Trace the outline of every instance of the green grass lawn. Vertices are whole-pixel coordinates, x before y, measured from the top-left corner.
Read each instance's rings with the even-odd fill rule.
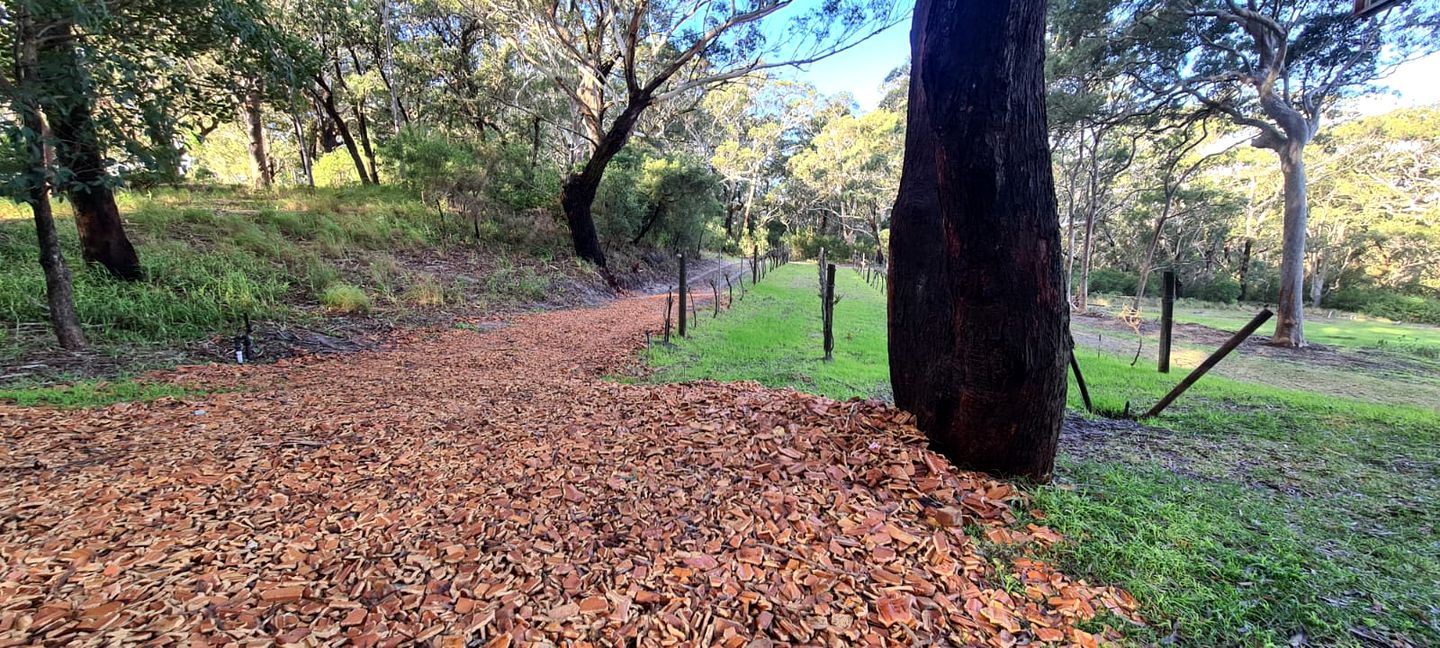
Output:
[[[841,298],[835,309],[835,349],[833,362],[823,362],[817,266],[793,264],[771,272],[760,284],[746,288],[743,298],[737,291],[735,307],[716,320],[702,311],[699,322],[687,339],[668,349],[658,344],[649,350],[649,360],[659,380],[675,382],[705,378],[726,381],[751,380],[773,387],[792,386],[805,391],[840,399],[856,396],[889,398],[889,371],[885,361],[885,294],[867,285],[851,269],[837,269],[836,294]]]
[[[1367,645],[1362,637],[1404,637],[1416,645],[1440,644],[1440,413],[1420,408],[1365,402],[1305,391],[1209,376],[1148,428],[1137,428],[1061,455],[1056,483],[1030,489],[1049,524],[1070,538],[1052,557],[1076,575],[1126,587],[1142,600],[1153,627],[1128,631],[1137,644],[1161,640],[1177,628],[1182,645],[1286,645],[1301,635],[1318,645]],[[718,320],[704,319],[697,333],[670,349],[653,348],[648,355],[658,381],[697,379],[751,380],[837,397],[886,395],[885,298],[847,269],[837,272],[836,362],[820,363],[819,305],[814,264],[794,264],[777,270]],[[1081,348],[1079,356],[1097,406],[1121,410],[1127,400],[1143,411],[1184,375],[1158,375],[1149,364],[1131,367],[1129,359]],[[1080,406],[1072,385],[1070,407]]]
[[[1313,343],[1343,347],[1384,349],[1402,353],[1417,352],[1432,358],[1440,357],[1440,327],[1421,324],[1400,323],[1378,318],[1323,309],[1306,309],[1305,331],[1307,339]],[[1261,306],[1249,304],[1231,306],[1183,300],[1176,304],[1175,321],[1198,324],[1225,331],[1239,331],[1259,310]],[[1101,309],[1113,313],[1130,300],[1118,297],[1097,297],[1093,303]],[[1146,319],[1159,319],[1159,300],[1149,299],[1144,305]],[[1273,325],[1268,324],[1260,330],[1260,334],[1267,335],[1273,330]]]

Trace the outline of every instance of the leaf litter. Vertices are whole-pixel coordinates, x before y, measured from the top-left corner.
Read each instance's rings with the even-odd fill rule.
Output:
[[[240,388],[203,397],[73,411],[0,407],[0,470],[8,486],[0,496],[0,645],[107,645],[606,646],[1097,645],[1121,638],[1107,620],[1143,623],[1128,592],[1069,578],[1033,555],[1062,538],[1044,526],[1021,524],[1026,498],[1008,483],[955,468],[927,449],[907,414],[875,401],[842,402],[748,383],[621,384],[603,376],[637,371],[633,355],[661,318],[656,298],[632,298],[602,307],[525,316],[484,332],[454,330],[407,332],[389,348],[344,356],[304,357],[266,366],[181,367],[168,379],[193,386]]]

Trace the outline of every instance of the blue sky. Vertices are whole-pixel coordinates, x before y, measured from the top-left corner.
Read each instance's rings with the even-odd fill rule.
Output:
[[[909,24],[907,20],[847,51],[814,64],[802,71],[788,71],[783,74],[814,83],[825,95],[847,91],[854,95],[862,109],[872,109],[881,98],[880,86],[888,73],[905,62],[909,53]],[[1355,106],[1361,113],[1374,114],[1400,107],[1440,103],[1440,52],[1402,65],[1384,84],[1391,87],[1395,93],[1364,98]]]

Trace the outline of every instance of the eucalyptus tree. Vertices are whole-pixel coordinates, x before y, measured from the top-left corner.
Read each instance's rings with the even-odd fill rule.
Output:
[[[1073,307],[1083,313],[1088,307],[1088,292],[1096,242],[1096,230],[1104,218],[1126,209],[1135,192],[1117,191],[1117,180],[1135,164],[1138,141],[1162,133],[1164,111],[1139,104],[1139,88],[1122,73],[1125,60],[1123,44],[1112,38],[1124,0],[1058,0],[1049,4],[1047,35],[1047,106],[1055,162],[1063,180],[1056,188],[1067,229],[1067,287]]]
[[[1348,283],[1368,282],[1391,291],[1425,292],[1440,289],[1440,107],[1400,110],[1343,123],[1317,138],[1311,167],[1312,235],[1308,240],[1309,296],[1312,306],[1320,307],[1328,291]]]
[[[1156,104],[1192,107],[1223,118],[1253,131],[1252,145],[1275,153],[1283,176],[1284,213],[1280,273],[1280,291],[1273,344],[1298,348],[1306,345],[1303,324],[1303,291],[1308,213],[1305,147],[1313,140],[1327,111],[1340,99],[1369,91],[1399,62],[1440,46],[1433,33],[1440,24],[1440,5],[1429,2],[1406,2],[1366,20],[1353,17],[1349,3],[1317,0],[1144,0],[1129,11],[1116,37],[1131,45],[1132,77],[1146,88]]]
[[[34,21],[35,75],[57,165],[56,188],[72,203],[84,260],[104,266],[116,278],[131,280],[141,278],[140,260],[126,234],[114,196],[116,162],[147,168],[170,180],[178,176],[181,119],[215,110],[217,79],[195,74],[186,62],[257,37],[262,7],[251,0],[24,0],[13,5]],[[131,159],[116,159],[114,154],[122,150],[132,153]]]
[[[1044,480],[1051,476],[1065,402],[1067,361],[1071,346],[1061,263],[1061,249],[1046,121],[1044,62],[1045,0],[918,0],[911,34],[912,66],[903,170],[891,225],[889,356],[896,404],[914,414],[935,448],[963,467]]]
[[[812,62],[852,46],[894,23],[898,13],[890,0],[835,0],[807,8],[790,0],[766,0],[742,4],[713,0],[590,0],[564,6],[557,0],[483,0],[486,21],[498,26],[536,73],[553,80],[580,119],[579,135],[583,146],[582,164],[562,182],[561,200],[577,255],[603,267],[606,258],[590,211],[608,164],[629,140],[647,109],[763,70]]]
[[[879,235],[897,190],[904,132],[900,114],[883,108],[878,108],[860,116],[844,114],[828,121],[801,152],[789,160],[790,181],[805,184],[811,193],[821,198],[813,208],[821,215],[819,233],[825,233],[828,223],[834,222],[844,240],[853,240],[855,231],[862,231],[878,245]]]

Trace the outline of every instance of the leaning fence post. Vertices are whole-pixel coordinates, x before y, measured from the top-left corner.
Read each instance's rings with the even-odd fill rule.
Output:
[[[1094,410],[1090,395],[1074,353],[1072,338],[1072,347],[1069,356],[1069,362],[1077,383],[1086,411],[1093,413]]]
[[[1163,398],[1145,413],[1140,418],[1147,418],[1157,416],[1225,357],[1272,317],[1273,313],[1267,308],[1258,313],[1248,324],[1228,340],[1184,379]]]
[[[1175,296],[1176,278],[1173,270],[1166,270],[1163,274],[1162,309],[1160,327],[1160,335],[1158,355],[1158,372],[1163,373],[1169,373],[1172,341],[1173,315]]]
[[[687,286],[686,291],[691,309],[691,326],[698,325],[698,306],[695,301],[693,294]]]
[[[688,294],[688,286],[686,268],[686,260],[684,252],[678,254],[679,260],[679,309],[678,332],[679,336],[683,338],[687,336],[687,326],[686,301]]]
[[[720,304],[718,290],[718,283],[712,278],[708,280],[712,288],[713,298],[713,310],[712,319],[718,318]]]

